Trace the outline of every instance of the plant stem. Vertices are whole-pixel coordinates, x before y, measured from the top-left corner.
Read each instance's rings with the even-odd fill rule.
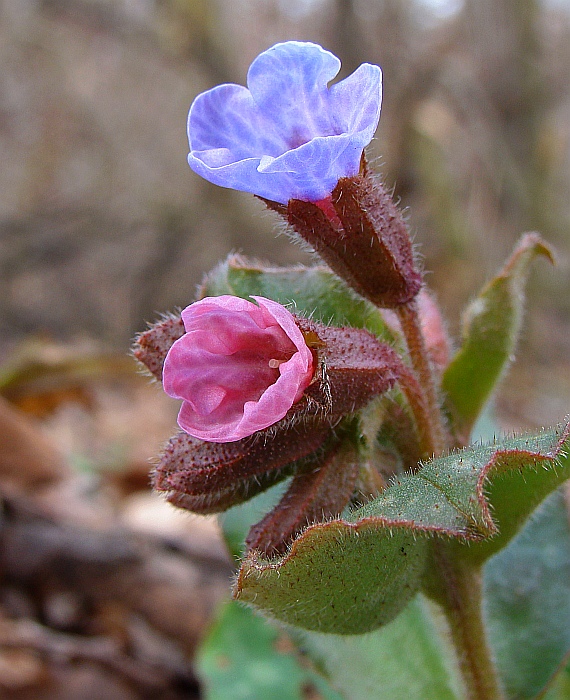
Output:
[[[400,388],[402,389],[415,420],[417,430],[419,446],[421,452],[421,456],[431,457],[436,452],[434,444],[432,423],[433,423],[431,412],[426,399],[425,393],[419,382],[416,374],[408,366],[402,366],[399,382]]]
[[[454,555],[453,549],[446,541],[433,542],[435,565],[429,576],[428,592],[441,604],[447,618],[469,700],[505,700],[487,640],[482,614],[482,576],[480,567],[466,563]],[[421,326],[417,304],[414,300],[397,308],[413,371],[410,375],[402,377],[400,382],[416,421],[421,447],[428,456],[441,454],[450,443],[439,401],[437,388]]]
[[[428,456],[441,454],[447,446],[447,435],[439,402],[435,382],[422,330],[416,301],[414,300],[396,308],[406,342],[411,362],[423,392],[426,409],[422,415],[415,414],[419,430],[429,435],[428,446]]]
[[[440,603],[447,618],[469,700],[504,700],[505,696],[501,688],[496,669],[488,642],[482,614],[482,567],[463,562],[453,555],[447,542],[435,542],[434,553],[438,568],[432,572],[429,593]]]

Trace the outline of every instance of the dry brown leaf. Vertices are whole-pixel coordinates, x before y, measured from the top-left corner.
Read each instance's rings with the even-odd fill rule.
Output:
[[[25,490],[32,489],[40,485],[59,480],[68,474],[69,470],[62,456],[37,425],[4,399],[0,397],[0,484],[9,485]]]

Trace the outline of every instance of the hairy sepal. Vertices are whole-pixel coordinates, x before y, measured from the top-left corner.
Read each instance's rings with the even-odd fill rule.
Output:
[[[333,448],[324,453],[317,468],[296,475],[279,503],[258,523],[251,528],[246,541],[247,548],[257,551],[266,556],[272,556],[284,553],[294,536],[300,533],[308,525],[338,517],[350,500],[353,494],[360,468],[357,449],[348,441],[339,440]]]
[[[202,514],[219,512],[250,498],[297,471],[312,468],[317,464],[319,451],[331,436],[330,425],[317,421],[305,422],[286,426],[276,431],[263,431],[255,436],[231,443],[216,443],[201,441],[181,431],[168,442],[152,475],[152,481],[154,489],[167,495],[167,499],[177,506]]]

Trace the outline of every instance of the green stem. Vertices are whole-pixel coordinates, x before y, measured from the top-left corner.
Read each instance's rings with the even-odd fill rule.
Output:
[[[457,557],[448,543],[440,541],[434,543],[435,568],[430,572],[428,591],[442,606],[449,624],[452,640],[458,656],[460,668],[469,700],[505,700],[488,643],[482,615],[482,575],[481,568],[464,562]],[[415,418],[422,449],[428,456],[441,454],[450,443],[438,396],[438,388],[431,365],[421,325],[416,300],[401,306],[397,310],[415,377],[402,377],[400,382]]]
[[[428,435],[427,445],[428,457],[441,454],[448,445],[447,434],[438,398],[435,379],[432,370],[422,330],[416,301],[413,300],[407,304],[397,307],[397,311],[412,365],[422,390],[425,410],[418,414],[412,406],[420,432]]]
[[[415,373],[408,366],[403,366],[400,373],[399,384],[406,399],[415,420],[421,457],[430,457],[436,452],[433,437],[432,414],[422,387],[419,382]]]
[[[443,542],[435,542],[434,549],[437,567],[431,574],[429,593],[442,607],[449,624],[452,638],[458,657],[460,668],[468,695],[468,700],[504,700],[505,696],[501,688],[496,669],[488,642],[482,612],[482,572],[481,567],[464,562],[453,556],[450,546]]]

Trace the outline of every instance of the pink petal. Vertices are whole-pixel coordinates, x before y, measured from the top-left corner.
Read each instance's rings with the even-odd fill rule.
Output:
[[[313,374],[313,357],[291,313],[281,305],[263,297],[253,297],[258,304],[232,296],[225,295],[203,299],[189,306],[182,313],[186,333],[172,345],[164,364],[163,383],[166,393],[183,401],[178,420],[180,427],[194,437],[215,442],[230,442],[242,439],[281,420],[294,403],[300,399]]]

